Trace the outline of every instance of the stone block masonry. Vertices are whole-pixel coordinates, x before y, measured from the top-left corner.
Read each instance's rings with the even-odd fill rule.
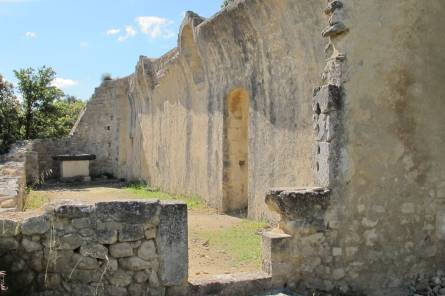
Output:
[[[42,215],[15,219],[1,218],[0,223],[0,268],[6,270],[9,295],[77,295],[81,296],[94,295],[165,295],[168,289],[185,285],[188,277],[187,228],[187,208],[185,204],[178,203],[142,202],[128,201],[91,204],[77,204],[69,203],[49,205]]]
[[[0,213],[14,211],[23,209],[24,198],[27,180],[33,180],[36,174],[35,169],[28,164],[33,164],[34,154],[28,152],[29,147],[29,143],[22,142],[17,144],[12,147],[9,153],[0,156]]]

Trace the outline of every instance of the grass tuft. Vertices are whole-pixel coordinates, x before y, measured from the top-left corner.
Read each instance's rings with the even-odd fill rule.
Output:
[[[261,266],[261,238],[257,231],[263,229],[267,226],[267,223],[258,221],[246,220],[230,228],[214,231],[203,231],[200,235],[203,240],[208,240],[211,246],[215,247],[217,249],[226,251],[232,255],[236,264],[251,263],[259,267]]]
[[[199,209],[207,207],[204,203],[201,198],[195,196],[175,195],[170,194],[163,192],[158,188],[153,188],[143,184],[130,184],[126,186],[126,190],[144,199],[157,199],[163,201],[178,201],[185,202],[189,209]]]
[[[49,198],[42,194],[38,192],[31,190],[29,190],[24,200],[24,211],[29,210],[38,209],[42,207],[49,202]]]

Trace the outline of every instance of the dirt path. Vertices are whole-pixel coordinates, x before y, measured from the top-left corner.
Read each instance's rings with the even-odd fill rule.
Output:
[[[200,208],[198,209],[189,209],[188,214],[189,246],[189,279],[196,279],[205,277],[211,275],[240,272],[254,272],[260,270],[260,266],[258,256],[251,258],[242,253],[243,246],[249,248],[249,246],[242,243],[244,238],[237,236],[238,228],[242,234],[246,220],[226,215],[218,215],[215,210],[208,208]],[[99,186],[95,187],[47,189],[35,191],[38,195],[43,196],[51,201],[71,199],[86,202],[139,199],[144,198],[139,195],[118,187],[106,187]],[[247,233],[250,240],[257,240],[253,229],[252,231]],[[260,248],[258,239],[258,247],[254,241],[254,247]]]

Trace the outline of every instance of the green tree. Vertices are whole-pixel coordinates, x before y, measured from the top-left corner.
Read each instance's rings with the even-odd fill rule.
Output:
[[[70,132],[77,120],[79,115],[84,108],[85,107],[85,103],[78,99],[72,96],[67,96],[63,99],[59,99],[53,102],[54,111],[49,114],[38,114],[37,119],[40,125],[46,127],[40,132],[39,137],[42,138],[58,138],[63,137],[69,135]]]
[[[13,143],[19,138],[20,134],[20,124],[19,111],[20,109],[18,100],[14,93],[12,84],[11,84],[4,80],[0,74],[0,154],[7,152],[8,148]]]
[[[51,84],[57,74],[52,68],[43,66],[36,71],[32,68],[22,69],[14,72],[18,80],[18,88],[23,98],[23,102],[22,106],[23,112],[23,117],[24,139],[29,139],[42,138],[48,136],[47,125],[49,119],[54,117],[57,113],[57,109],[54,102],[63,96],[63,92],[59,89]]]

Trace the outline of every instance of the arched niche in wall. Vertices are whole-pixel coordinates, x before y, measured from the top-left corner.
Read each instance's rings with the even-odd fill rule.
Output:
[[[194,84],[198,84],[204,82],[204,70],[202,60],[199,53],[197,46],[194,40],[194,35],[192,27],[190,24],[187,24],[182,27],[180,38],[180,50],[192,72]]]
[[[245,89],[238,88],[231,91],[225,100],[224,121],[224,138],[223,147],[224,151],[223,184],[223,207],[226,212],[246,209],[248,205],[248,154],[249,138],[248,134],[249,118],[249,101],[250,95]]]
[[[136,125],[136,114],[135,103],[134,98],[132,94],[128,94],[128,97],[130,109],[130,113],[129,132],[129,137],[132,141],[134,138],[135,129]]]

